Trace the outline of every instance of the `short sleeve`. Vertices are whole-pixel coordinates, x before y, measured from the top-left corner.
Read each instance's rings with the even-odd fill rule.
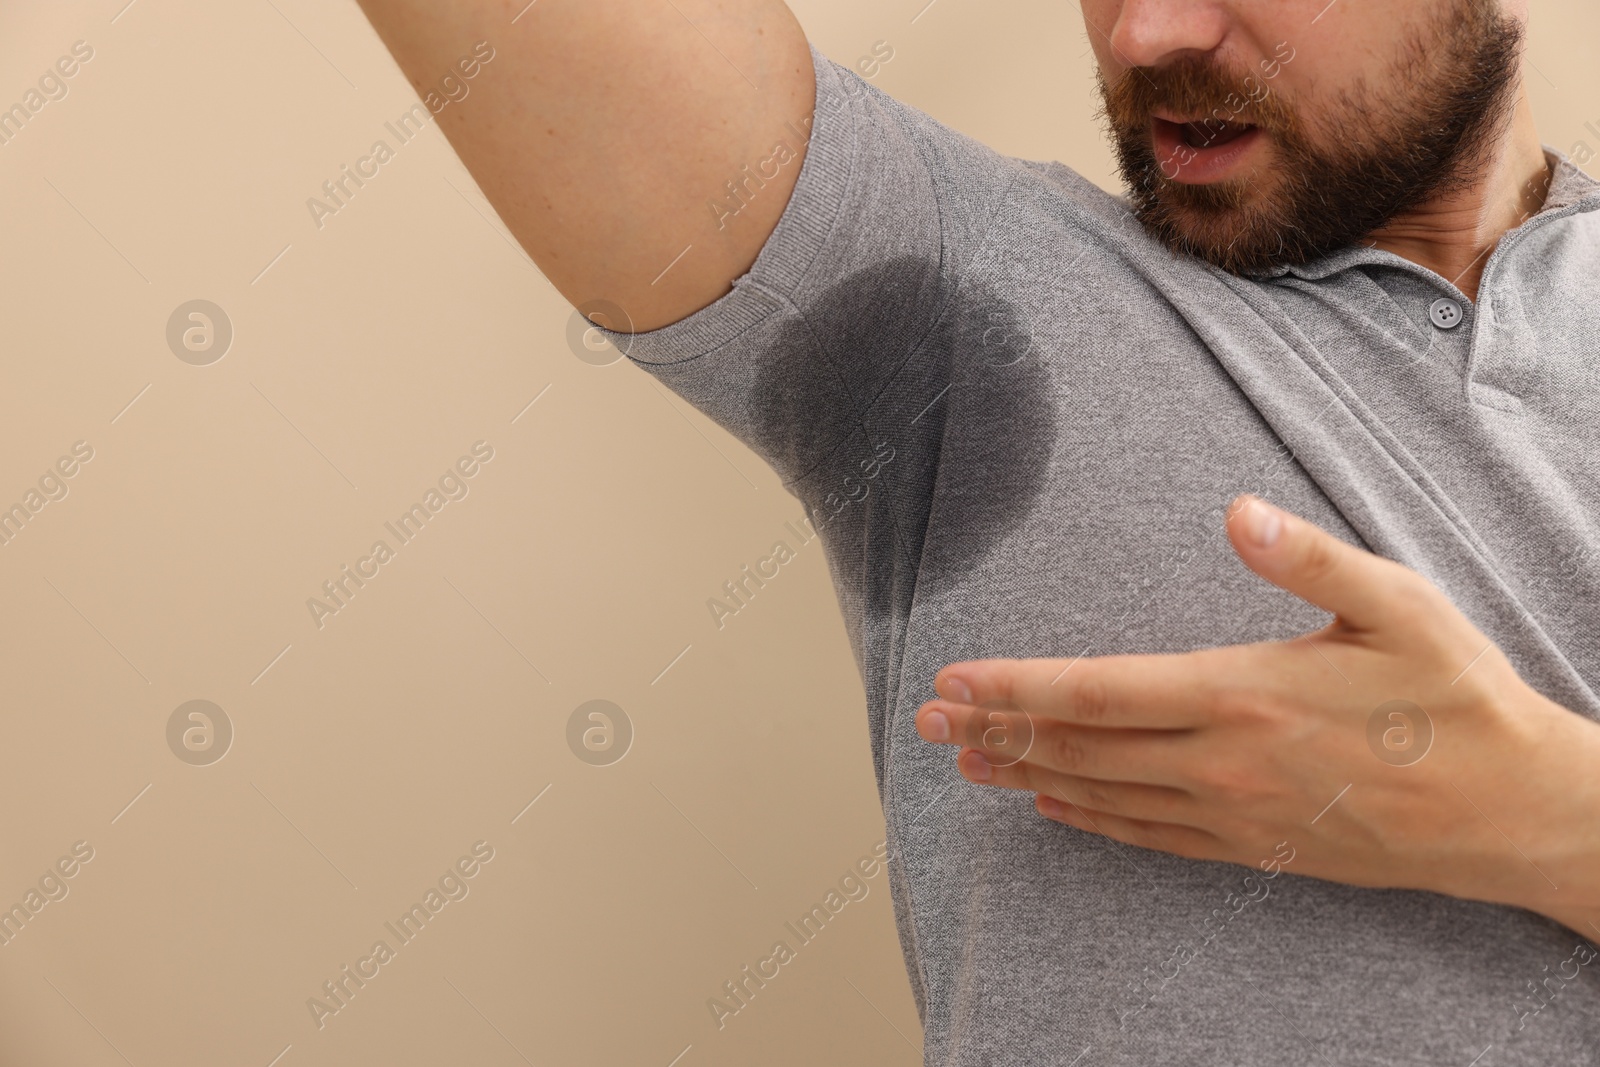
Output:
[[[750,270],[715,302],[664,328],[631,334],[596,328],[632,361],[738,438],[770,464],[793,492],[807,475],[847,447],[872,449],[862,422],[877,396],[901,372],[933,327],[955,287],[962,248],[971,246],[994,199],[972,190],[1000,190],[1020,166],[878,90],[849,69],[825,57],[812,45],[817,97],[810,127],[791,125],[789,147],[807,146],[790,200]]]

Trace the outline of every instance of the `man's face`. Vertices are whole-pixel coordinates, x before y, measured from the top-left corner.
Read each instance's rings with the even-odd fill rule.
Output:
[[[1488,159],[1516,100],[1525,1],[1439,0],[1241,0],[1080,0],[1098,61],[1104,111],[1136,212],[1146,229],[1170,246],[1240,274],[1304,262],[1362,239],[1402,213],[1470,184]]]

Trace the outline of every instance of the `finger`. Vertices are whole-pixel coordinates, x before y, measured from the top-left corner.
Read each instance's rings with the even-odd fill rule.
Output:
[[[1207,831],[1193,827],[1157,821],[1131,819],[1105,812],[1092,810],[1049,794],[1040,794],[1036,801],[1036,810],[1046,818],[1128,844],[1193,859],[1226,859],[1226,849],[1223,840]]]
[[[1234,499],[1226,521],[1228,536],[1243,562],[1264,579],[1333,614],[1351,629],[1369,631],[1397,623],[1397,617],[1410,617],[1420,601],[1430,601],[1440,596],[1430,582],[1409,568],[1346,543],[1309,522],[1246,494]]]
[[[1179,654],[1151,655],[1123,655],[1070,659],[992,659],[963,661],[946,666],[935,677],[935,690],[948,700],[969,704],[1011,704],[1036,716],[1089,726],[1155,729],[1188,729],[1207,722],[1207,704],[1230,673],[1228,648]]]
[[[919,710],[916,723],[920,736],[929,741],[965,745],[985,750],[991,763],[999,765],[1013,765],[1026,759],[1034,747],[1036,731],[1034,718],[1019,710],[979,707],[936,700],[926,704]]]
[[[917,717],[918,732],[926,740],[963,745],[982,751],[991,766],[1014,766],[1024,762],[1063,774],[1096,779],[1181,787],[1194,756],[1191,732],[1079,727],[1043,719],[1036,719],[1024,712],[1005,712],[937,701],[926,704]]]
[[[1195,797],[1179,789],[1126,782],[1114,782],[1063,775],[1027,762],[1008,766],[991,765],[980,750],[963,749],[957,760],[958,769],[966,779],[977,784],[1048,794],[1088,809],[1140,820],[1169,822],[1203,828],[1204,812]]]

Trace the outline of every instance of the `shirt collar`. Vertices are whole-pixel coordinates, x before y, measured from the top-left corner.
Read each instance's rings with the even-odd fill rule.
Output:
[[[1549,146],[1545,146],[1545,153],[1554,163],[1554,176],[1541,215],[1579,205],[1600,195],[1600,183],[1575,164],[1564,154]],[[1591,203],[1587,206],[1592,209],[1600,204]]]

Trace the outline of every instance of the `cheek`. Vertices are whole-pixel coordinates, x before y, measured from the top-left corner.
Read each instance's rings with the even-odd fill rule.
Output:
[[[1108,40],[1108,36],[1121,17],[1124,0],[1080,0],[1085,32],[1101,71],[1109,83],[1128,68],[1126,61],[1118,57]]]
[[[1120,17],[1125,0],[1081,0],[1080,7],[1086,23],[1086,28],[1092,36],[1102,36],[1108,33]],[[1096,33],[1095,27],[1099,28],[1100,33]]]

